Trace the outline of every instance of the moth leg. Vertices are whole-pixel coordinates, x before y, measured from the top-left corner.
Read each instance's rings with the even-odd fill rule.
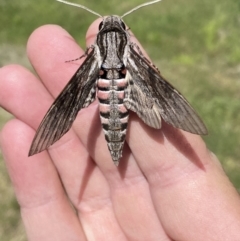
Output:
[[[84,54],[81,56],[75,59],[66,61],[64,62],[73,62],[81,59],[82,58],[87,57],[89,54],[89,49],[93,49],[92,50],[94,49],[94,45],[91,45],[89,48],[88,46]]]

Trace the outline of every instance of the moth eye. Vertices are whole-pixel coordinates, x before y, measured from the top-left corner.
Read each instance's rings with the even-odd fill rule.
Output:
[[[126,26],[123,21],[122,23],[121,21],[121,27],[125,30],[126,30]]]
[[[103,20],[99,25],[99,30],[101,30],[103,26]]]

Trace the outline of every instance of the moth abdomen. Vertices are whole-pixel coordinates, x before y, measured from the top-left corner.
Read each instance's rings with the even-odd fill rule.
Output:
[[[99,107],[100,117],[105,136],[106,141],[113,160],[117,166],[122,155],[122,151],[125,140],[126,133],[129,116],[129,112],[123,103],[124,97],[124,91],[127,87],[128,84],[126,79],[118,78],[120,79],[99,79],[97,84],[98,86],[97,96],[99,101]]]

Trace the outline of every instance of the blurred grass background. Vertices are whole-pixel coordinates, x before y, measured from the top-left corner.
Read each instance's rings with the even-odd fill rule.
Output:
[[[240,147],[240,25],[240,0],[177,0],[165,0],[160,3],[142,9],[128,16],[124,20],[135,34],[165,77],[183,93],[201,116],[208,128],[210,134],[204,138],[210,150],[217,155],[230,179],[238,190],[240,190]],[[69,31],[84,48],[85,45],[85,34],[88,27],[96,17],[86,11],[59,3],[53,0],[44,0],[38,1],[24,0],[20,1],[14,0],[0,0],[0,66],[12,63],[20,64],[30,68],[25,52],[25,48],[28,37],[34,29],[44,24],[56,24],[60,25]],[[26,240],[20,217],[18,205],[14,197],[13,190],[2,157],[0,158],[0,241],[22,241]],[[96,1],[76,0],[75,2],[85,5],[103,15],[115,14],[120,15],[144,1],[134,0],[124,2],[115,0],[106,1],[100,0]],[[1,109],[0,114],[0,129],[11,116]]]

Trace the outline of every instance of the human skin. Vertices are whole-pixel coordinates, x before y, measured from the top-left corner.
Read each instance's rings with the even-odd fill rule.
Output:
[[[0,105],[16,117],[7,123],[1,131],[0,142],[3,155],[19,204],[28,239],[32,241],[48,240],[69,241],[81,240],[148,241],[167,241],[171,240],[192,241],[222,241],[240,241],[240,206],[239,195],[225,174],[217,158],[207,148],[200,136],[188,133],[170,126],[163,122],[159,131],[144,124],[135,114],[131,112],[123,155],[118,168],[113,163],[101,127],[97,101],[80,111],[70,131],[46,151],[28,158],[29,148],[38,125],[53,101],[79,67],[83,60],[68,63],[64,63],[85,53],[65,30],[56,25],[46,25],[35,30],[30,37],[27,46],[27,53],[38,77],[20,65],[9,65],[0,69]],[[100,20],[98,19],[89,28],[86,38],[88,47],[94,43]],[[132,41],[137,41],[132,36]]]

